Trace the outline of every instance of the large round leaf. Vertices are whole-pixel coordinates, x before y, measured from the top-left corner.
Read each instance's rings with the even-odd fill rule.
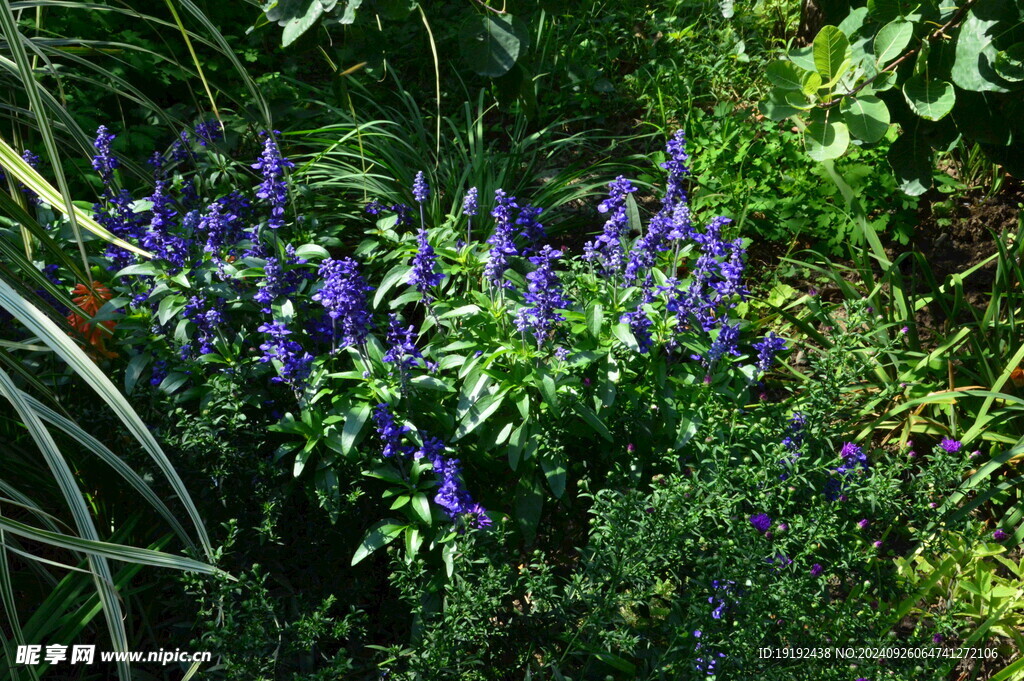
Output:
[[[516,28],[510,15],[500,15],[488,14],[471,21],[463,30],[460,37],[462,54],[471,69],[481,75],[494,78],[504,75],[512,69],[524,48],[523,41]]]
[[[1024,41],[1011,46],[1004,51],[997,52],[994,64],[995,71],[1005,80],[1015,82],[1024,81]]]
[[[841,107],[845,122],[851,134],[855,137],[867,143],[873,143],[881,140],[888,130],[890,123],[890,113],[886,104],[875,96],[861,96],[856,98],[845,98]]]
[[[922,73],[908,80],[903,87],[903,93],[911,109],[919,116],[928,120],[937,121],[949,114],[955,103],[956,97],[953,85],[947,82],[928,78]]]
[[[801,90],[805,76],[808,72],[791,62],[783,61],[776,61],[769,64],[766,69],[766,75],[769,81],[777,87],[783,90]]]
[[[879,66],[885,65],[900,55],[909,43],[913,35],[913,24],[901,18],[891,22],[880,29],[874,40],[873,49],[876,62]]]
[[[956,44],[955,57],[951,72],[953,82],[962,89],[980,92],[1008,92],[1007,84],[998,74],[994,66],[998,50],[993,41],[1011,27],[1016,14],[1010,0],[987,0],[976,6],[968,13],[961,26]]]
[[[928,144],[921,138],[911,133],[905,133],[893,143],[888,154],[888,159],[901,190],[905,193],[912,196],[918,196],[922,194],[931,186],[933,167],[931,150]]]
[[[845,123],[841,122],[839,112],[834,109],[823,110],[818,108],[811,116],[810,123],[805,130],[805,144],[808,155],[816,161],[822,161],[838,158],[844,154],[849,144],[849,132]]]

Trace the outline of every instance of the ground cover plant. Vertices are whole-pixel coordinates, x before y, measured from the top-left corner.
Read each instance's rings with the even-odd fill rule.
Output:
[[[761,60],[793,35],[798,8],[785,3],[642,6],[500,8],[492,3],[281,3],[261,8],[246,50],[286,50],[256,57],[289,97],[274,97],[249,79],[227,91],[232,107],[217,106],[214,72],[245,71],[231,43],[243,40],[194,3],[168,3],[172,21],[149,7],[146,21],[176,29],[164,51],[145,41],[124,63],[174,64],[162,81],[195,88],[191,102],[160,116],[160,95],[134,74],[94,71],[135,103],[120,122],[94,119],[107,103],[79,68],[53,68],[68,43],[40,27],[71,33],[76,23],[2,4],[11,87],[4,109],[19,126],[0,146],[0,301],[3,470],[0,480],[4,678],[419,679],[825,679],[1015,679],[1024,674],[1021,577],[1020,288],[1023,225],[993,225],[990,251],[950,273],[913,248],[921,232],[884,159],[899,129],[840,158],[808,159],[800,133],[757,113],[780,74]],[[73,664],[58,657],[35,664],[25,650],[87,643],[104,650],[212,650],[215,662]],[[953,168],[985,167],[944,182],[957,202],[973,173],[999,195],[1015,185],[962,146]],[[350,57],[384,36],[403,36],[423,49],[397,53],[349,70]],[[317,53],[322,64],[296,68],[291,56]],[[450,67],[436,56],[456,51],[466,60]],[[66,108],[50,91],[72,84]],[[82,41],[76,48],[109,50],[117,45]],[[543,83],[576,83],[562,95]],[[86,116],[76,102],[103,102]]]

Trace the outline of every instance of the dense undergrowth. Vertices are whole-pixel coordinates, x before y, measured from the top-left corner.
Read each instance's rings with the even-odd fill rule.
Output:
[[[264,9],[183,3],[107,5],[2,4],[4,146],[0,148],[1,440],[0,519],[5,678],[416,679],[823,679],[1017,679],[1024,671],[1024,515],[1020,512],[1024,341],[1020,326],[1024,224],[991,224],[983,246],[951,274],[922,254],[920,215],[987,194],[1010,203],[1018,182],[989,160],[992,143],[956,140],[934,151],[930,195],[909,196],[893,154],[900,125],[831,159],[799,118],[772,121],[789,67],[762,67],[784,48],[800,69],[839,70],[823,47],[794,52],[800,8],[794,3],[516,3],[292,2]],[[100,650],[210,650],[214,663],[30,663],[23,646],[95,645]],[[931,49],[915,14],[890,20],[888,5],[849,15],[894,21],[908,49]],[[999,77],[1014,84],[1016,48],[999,43]],[[837,662],[843,649],[876,651]]]

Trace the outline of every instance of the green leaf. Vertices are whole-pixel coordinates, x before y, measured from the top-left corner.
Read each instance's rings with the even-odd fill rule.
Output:
[[[515,29],[511,15],[497,15],[490,12],[483,15],[475,17],[465,26],[460,35],[460,46],[463,57],[471,69],[480,75],[493,78],[501,76],[509,72],[519,58],[522,48],[522,40]]]
[[[628,220],[629,233],[634,234],[642,233],[643,227],[637,204],[631,193],[626,195],[626,212]]]
[[[802,94],[809,97],[816,94],[822,86],[823,82],[821,77],[816,71],[805,71],[801,87]]]
[[[607,427],[596,413],[586,405],[579,402],[572,403],[573,410],[599,435],[607,441],[612,442],[613,438]]]
[[[405,530],[405,538],[406,558],[409,560],[417,555],[423,541],[422,535],[417,527],[411,526]]]
[[[412,385],[420,388],[442,392],[454,392],[454,388],[436,377],[424,375],[414,377],[411,381]]]
[[[825,83],[833,83],[839,79],[844,69],[844,64],[848,64],[852,54],[849,41],[844,33],[835,26],[824,26],[813,41],[813,56],[816,69]]]
[[[586,316],[588,329],[595,338],[600,339],[600,334],[604,318],[602,305],[598,303],[594,303],[586,309]]]
[[[167,324],[168,320],[175,316],[185,308],[187,302],[183,296],[177,295],[164,296],[158,307],[157,314],[158,320],[161,325]]]
[[[1014,9],[1010,0],[988,0],[980,7],[976,7],[969,11],[960,28],[956,43],[954,59],[951,71],[952,80],[958,86],[966,90],[981,92],[1008,92],[1007,82],[1000,78],[995,68],[995,62],[998,50],[992,42],[1007,28],[1001,24],[1006,20],[1013,21]]]
[[[888,159],[902,191],[911,196],[920,196],[931,186],[933,169],[931,149],[923,139],[911,133],[904,133],[893,144],[888,154]]]
[[[997,74],[1005,80],[1015,82],[1024,81],[1024,42],[1018,42],[1004,50],[997,52],[995,58],[994,67]]]
[[[418,517],[429,527],[432,523],[432,514],[429,501],[426,495],[422,493],[417,493],[412,499],[412,507]]]
[[[553,461],[545,459],[541,461],[541,465],[550,488],[555,497],[559,499],[564,495],[566,484],[566,470],[564,461],[560,459]]]
[[[805,77],[808,72],[789,61],[775,61],[770,63],[766,69],[766,75],[769,81],[782,90],[802,90]]]
[[[900,55],[907,46],[913,36],[913,24],[903,19],[899,18],[887,24],[880,29],[874,40],[873,48],[876,64],[880,67],[885,65]]]
[[[772,121],[781,121],[786,119],[799,113],[801,110],[793,106],[787,101],[786,95],[792,92],[779,89],[772,89],[769,93],[768,97],[759,103],[759,108],[761,113]]]
[[[378,287],[373,299],[373,307],[378,308],[390,290],[401,281],[405,280],[412,267],[406,264],[398,264],[389,271],[385,276]]]
[[[700,423],[698,419],[692,419],[685,416],[681,416],[675,442],[675,449],[679,450],[697,433]]]
[[[363,403],[348,410],[345,417],[345,421],[341,436],[341,443],[344,454],[350,452],[355,442],[365,425],[371,412],[371,407],[367,404]]]
[[[816,65],[814,59],[812,46],[806,46],[792,49],[787,53],[788,59],[801,68],[808,71],[816,71]]]
[[[539,487],[531,479],[523,477],[517,489],[515,508],[517,525],[527,544],[531,544],[536,536],[536,530],[539,523],[543,506],[543,496]]]
[[[408,527],[396,519],[383,519],[370,528],[362,542],[352,558],[351,565],[356,565],[373,552],[392,542],[396,538]]]
[[[890,127],[890,113],[885,103],[876,97],[872,96],[861,96],[856,98],[850,97],[844,98],[841,109],[846,124],[851,134],[858,139],[868,143],[873,143],[882,139]]]
[[[323,8],[319,0],[304,0],[305,4],[292,0],[289,4],[289,14],[283,17],[282,47],[287,47],[300,37],[317,22],[323,12]]]
[[[496,394],[487,395],[474,402],[461,422],[452,438],[453,442],[461,439],[475,430],[502,405],[506,392],[501,392]]]
[[[903,93],[911,109],[918,115],[926,120],[937,121],[949,114],[955,104],[956,98],[952,83],[927,78],[922,74],[911,78],[903,85]]]
[[[813,160],[822,161],[838,158],[844,154],[849,144],[849,132],[846,125],[838,120],[840,115],[833,110],[826,110],[816,109],[811,115],[810,123],[805,130],[805,144],[807,153]]]
[[[553,377],[542,369],[534,380],[544,400],[552,412],[557,416],[560,414],[559,402],[557,392],[557,386]]]

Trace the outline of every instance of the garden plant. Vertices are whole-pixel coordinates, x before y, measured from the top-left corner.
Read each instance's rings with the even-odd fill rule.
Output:
[[[0,677],[14,679],[436,680],[817,679],[824,681],[1024,679],[1024,463],[1023,196],[1015,162],[1021,5],[1013,0],[824,7],[841,22],[810,29],[814,2],[539,3],[284,0],[224,7],[197,1],[64,3],[0,0],[0,462]]]

